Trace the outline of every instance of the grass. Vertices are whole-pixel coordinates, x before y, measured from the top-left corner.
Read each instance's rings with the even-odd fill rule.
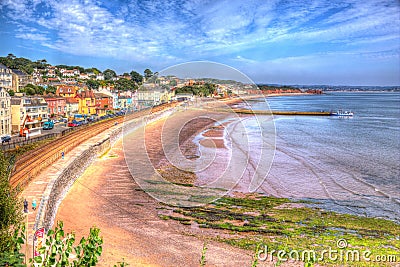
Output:
[[[42,146],[56,139],[55,137],[51,138],[50,138],[42,140],[36,142],[23,145],[24,146],[19,146],[14,150],[10,152],[10,155],[20,156],[27,152]]]
[[[255,196],[243,198],[224,197],[207,206],[191,208],[175,208],[172,215],[167,216],[163,215],[165,219],[176,220],[188,226],[195,222],[202,228],[210,228],[224,231],[224,238],[216,237],[212,239],[237,247],[258,252],[259,247],[267,247],[269,251],[274,250],[283,250],[287,252],[297,252],[301,255],[309,250],[315,251],[315,255],[302,261],[308,266],[312,266],[316,262],[323,265],[332,266],[342,265],[347,266],[388,266],[384,262],[368,262],[363,257],[363,253],[371,253],[370,259],[380,255],[388,256],[393,255],[397,256],[397,264],[400,260],[400,226],[394,222],[382,219],[370,218],[324,211],[316,208],[300,207],[297,202],[294,208],[289,199]],[[336,259],[326,255],[324,251],[331,249],[343,254]],[[360,254],[360,261],[356,261],[352,257],[353,250]],[[343,248],[338,247],[338,239],[347,242],[347,246]],[[254,260],[253,267],[260,261]]]
[[[207,245],[205,241],[203,244],[203,246],[201,256],[200,262],[200,266],[205,266],[206,264],[206,257]]]

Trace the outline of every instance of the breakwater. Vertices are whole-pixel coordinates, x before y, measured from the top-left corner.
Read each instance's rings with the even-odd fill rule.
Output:
[[[239,114],[245,114],[266,115],[287,115],[291,116],[293,115],[314,116],[330,116],[332,112],[326,111],[287,111],[267,110],[262,110],[242,109],[228,109],[220,111],[227,111],[232,112],[232,111]]]

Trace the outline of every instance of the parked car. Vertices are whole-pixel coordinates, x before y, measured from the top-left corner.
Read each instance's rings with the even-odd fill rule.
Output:
[[[51,120],[46,121],[48,122],[44,122],[43,126],[43,130],[50,130],[54,128],[54,122]]]
[[[10,135],[6,135],[1,137],[1,142],[3,143],[7,142],[7,144],[10,140],[11,142],[11,136]]]
[[[72,121],[68,123],[68,127],[75,127],[79,126],[77,122],[76,121]]]

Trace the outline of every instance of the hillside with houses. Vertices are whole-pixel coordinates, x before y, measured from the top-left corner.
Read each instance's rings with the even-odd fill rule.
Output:
[[[0,121],[1,127],[0,136],[15,134],[27,129],[31,133],[39,132],[45,122],[49,120],[60,121],[70,121],[76,116],[87,118],[102,117],[116,113],[139,110],[175,100],[192,99],[196,96],[203,97],[224,97],[254,93],[259,89],[253,84],[244,84],[235,81],[206,78],[200,79],[184,79],[173,76],[162,76],[148,69],[144,70],[143,75],[133,70],[129,73],[117,74],[114,70],[108,69],[101,71],[95,67],[86,69],[80,66],[54,65],[49,64],[45,59],[34,61],[9,54],[5,57],[0,57]],[[299,89],[284,86],[263,88],[262,93],[299,92]]]

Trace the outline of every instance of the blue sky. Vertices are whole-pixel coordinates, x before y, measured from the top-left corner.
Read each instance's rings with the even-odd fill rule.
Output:
[[[239,70],[256,82],[287,84],[377,85],[400,85],[400,2],[396,0],[379,1],[375,0],[338,1],[250,0],[246,1],[224,0],[203,1],[199,0],[182,1],[178,0],[165,1],[153,0],[144,1],[98,0],[0,0],[0,29],[1,35],[0,55],[5,56],[9,53],[35,60],[46,58],[50,64],[80,65],[86,67],[111,68],[120,73],[136,70],[142,72],[146,67],[158,72],[175,64],[200,60],[208,60],[228,65]]]

